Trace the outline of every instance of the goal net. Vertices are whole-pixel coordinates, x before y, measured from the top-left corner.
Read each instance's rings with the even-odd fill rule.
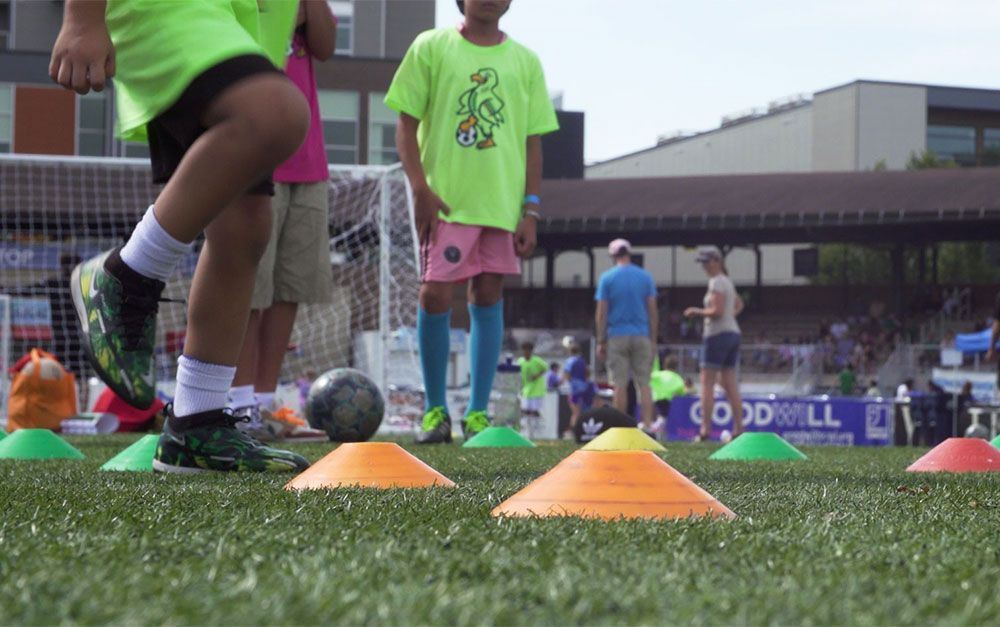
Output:
[[[410,404],[410,392],[419,392],[420,372],[415,337],[419,271],[410,192],[400,166],[330,167],[330,256],[334,277],[334,297],[330,304],[301,306],[279,379],[287,385],[308,380],[334,367],[354,367],[367,373],[381,386],[389,406],[383,426],[388,430],[412,427],[399,419],[405,408],[392,406],[395,401]],[[68,292],[68,272],[76,262],[123,242],[157,194],[146,160],[0,155],[0,292],[33,304],[32,332],[23,332],[15,313],[10,351],[14,357],[37,345],[55,353],[72,370],[88,370],[87,366],[76,364],[70,339],[77,333],[76,317],[63,301]],[[183,347],[186,323],[184,302],[160,304],[155,352],[159,390],[163,397],[172,397],[176,363]],[[185,301],[202,244],[200,238],[169,280],[163,298]],[[291,385],[285,386],[286,395],[294,396]],[[76,372],[79,379],[91,373]]]

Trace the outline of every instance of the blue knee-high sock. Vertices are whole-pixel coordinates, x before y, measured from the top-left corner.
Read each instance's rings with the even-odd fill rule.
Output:
[[[447,411],[446,398],[446,379],[450,348],[450,310],[440,314],[427,313],[422,308],[418,308],[417,329],[420,358],[425,388],[426,405],[425,410],[441,406]]]
[[[471,380],[470,401],[466,412],[466,416],[473,411],[486,411],[502,347],[503,329],[503,301],[501,300],[494,305],[482,307],[470,303],[468,306],[470,314],[470,374]]]

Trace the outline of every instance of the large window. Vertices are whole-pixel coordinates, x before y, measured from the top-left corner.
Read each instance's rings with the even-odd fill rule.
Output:
[[[983,128],[983,166],[1000,166],[1000,128]]]
[[[318,95],[327,160],[332,164],[358,164],[359,93],[353,91],[337,90],[319,90]]]
[[[334,0],[328,2],[331,9],[338,20],[335,53],[349,55],[353,53],[353,1]]]
[[[0,50],[5,50],[9,48],[10,30],[10,2],[0,2]]]
[[[369,95],[369,145],[368,160],[370,164],[381,165],[388,165],[399,161],[395,143],[395,131],[398,114],[385,105],[383,101],[386,94],[372,91]]]
[[[937,125],[927,125],[927,149],[935,153],[939,160],[952,159],[963,166],[976,166],[976,133],[974,127]]]
[[[4,153],[11,152],[12,144],[12,87],[9,85],[0,84],[0,153]]]
[[[108,116],[109,118],[107,91],[97,92],[92,91],[84,95],[78,97],[77,144],[77,154],[88,156],[106,156],[108,143]]]

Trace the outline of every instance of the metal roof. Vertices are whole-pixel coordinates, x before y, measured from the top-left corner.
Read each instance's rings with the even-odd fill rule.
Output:
[[[803,173],[621,179],[550,180],[543,183],[544,219],[539,227],[540,241],[557,246],[560,240],[577,245],[601,244],[609,235],[632,237],[638,245],[670,244],[835,241],[866,241],[915,237],[925,241],[1000,239],[1000,168],[973,168],[908,171]]]

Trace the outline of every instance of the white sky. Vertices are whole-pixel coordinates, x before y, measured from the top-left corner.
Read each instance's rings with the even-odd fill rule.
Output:
[[[513,0],[511,9],[501,22],[502,29],[540,55],[550,92],[564,92],[564,109],[585,111],[585,159],[590,163],[654,145],[658,135],[717,128],[722,116],[755,107],[799,93],[807,94],[858,79],[867,79],[1000,89],[1000,0],[616,0]],[[437,0],[437,25],[455,24],[461,19],[453,0]]]

